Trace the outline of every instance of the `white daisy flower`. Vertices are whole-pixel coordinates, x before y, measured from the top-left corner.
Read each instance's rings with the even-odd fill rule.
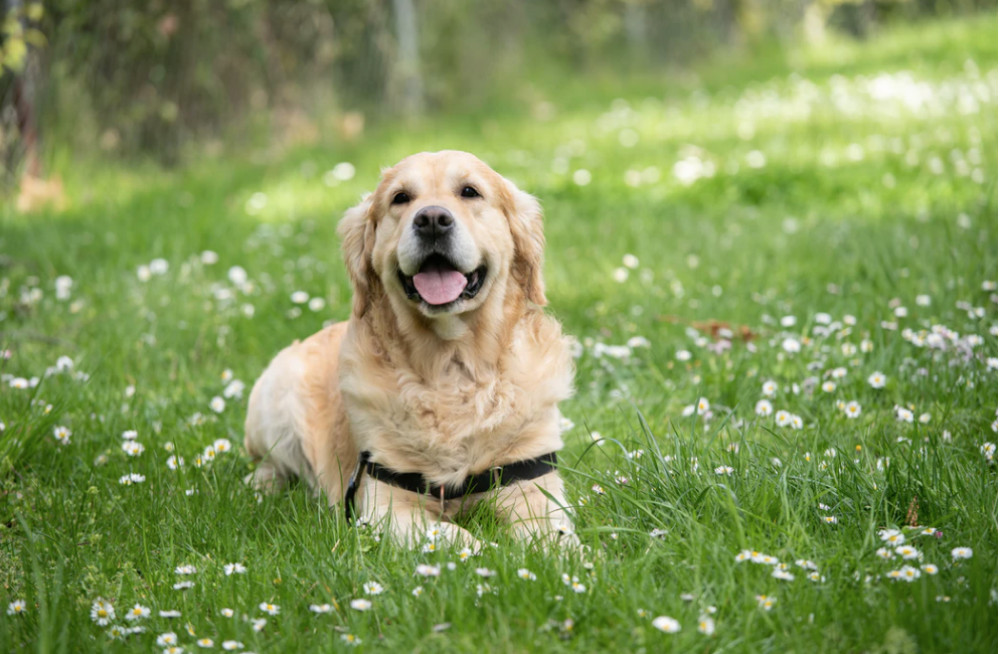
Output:
[[[681,629],[681,624],[675,619],[668,616],[658,616],[652,620],[652,626],[661,631],[667,633],[678,633]]]
[[[280,613],[280,606],[267,602],[263,602],[258,605],[258,607],[260,610],[271,615],[276,615]]]

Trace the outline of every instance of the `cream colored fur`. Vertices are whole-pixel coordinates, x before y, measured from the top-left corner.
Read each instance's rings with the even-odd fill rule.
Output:
[[[557,403],[571,395],[573,368],[568,346],[558,323],[541,310],[546,301],[541,273],[544,241],[539,204],[470,154],[449,151],[414,155],[385,171],[376,192],[345,214],[339,226],[343,253],[355,293],[352,317],[288,347],[275,358],[254,386],[248,409],[245,447],[260,463],[249,479],[258,488],[273,489],[290,476],[301,476],[334,505],[340,503],[360,450],[371,451],[373,460],[398,472],[420,472],[433,483],[457,485],[468,475],[561,449]],[[394,541],[416,546],[432,526],[446,538],[472,545],[478,542],[451,519],[487,498],[518,536],[547,538],[572,531],[561,480],[555,472],[492,492],[445,502],[397,488],[363,475],[357,501],[363,519],[385,525]],[[408,299],[398,278],[400,243],[407,240],[415,211],[430,205],[446,207],[455,217],[464,259],[484,261],[489,271],[479,294],[469,300],[459,300],[448,313],[436,313]],[[463,186],[472,185],[483,197],[471,199],[460,197]],[[403,189],[412,199],[404,205],[392,204],[392,198]]]

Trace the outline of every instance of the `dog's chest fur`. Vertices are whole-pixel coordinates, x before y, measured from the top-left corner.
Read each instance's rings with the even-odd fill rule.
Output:
[[[557,403],[571,394],[572,365],[562,338],[540,340],[519,334],[492,366],[464,356],[458,349],[426,376],[401,362],[367,358],[357,366],[347,365],[340,384],[354,437],[361,448],[371,451],[377,461],[401,472],[419,472],[438,483],[458,482],[466,476],[493,466],[535,456],[560,448]],[[558,330],[558,324],[553,321],[545,331]]]

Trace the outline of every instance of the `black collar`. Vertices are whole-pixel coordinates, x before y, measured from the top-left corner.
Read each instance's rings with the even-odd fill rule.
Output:
[[[515,482],[537,478],[554,470],[557,460],[556,452],[551,452],[535,458],[488,469],[476,475],[470,475],[458,486],[453,489],[447,487],[429,483],[422,474],[413,472],[401,473],[390,469],[370,460],[370,452],[365,451],[360,453],[358,462],[345,493],[345,514],[350,523],[355,513],[354,502],[361,474],[366,471],[375,479],[408,491],[432,496],[436,499],[447,500],[460,498],[470,494],[486,492],[496,487],[509,485]]]

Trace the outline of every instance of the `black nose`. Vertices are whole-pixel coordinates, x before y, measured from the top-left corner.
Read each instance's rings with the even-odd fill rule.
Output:
[[[413,227],[419,236],[426,238],[433,238],[447,234],[454,225],[454,217],[446,208],[438,206],[429,206],[421,209],[415,216],[413,222]]]

